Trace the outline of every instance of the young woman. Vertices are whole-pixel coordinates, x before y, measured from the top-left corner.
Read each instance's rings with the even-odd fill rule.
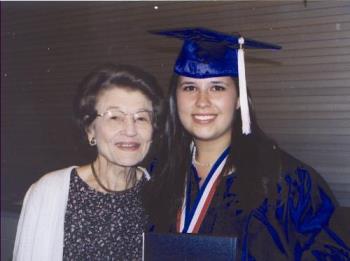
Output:
[[[156,198],[147,204],[150,213],[154,231],[205,234],[221,236],[238,236],[240,245],[240,260],[307,260],[320,259],[345,260],[350,257],[349,248],[345,241],[338,236],[330,226],[337,203],[327,185],[319,175],[312,169],[283,151],[261,131],[257,124],[246,96],[244,66],[243,46],[259,48],[277,48],[275,46],[199,28],[158,32],[158,34],[184,39],[184,44],[175,65],[169,96],[169,103],[166,133],[168,152],[160,154],[170,156],[159,158],[152,187]]]
[[[158,137],[159,120],[161,111],[161,93],[155,80],[152,76],[135,67],[127,66],[104,65],[97,68],[84,78],[78,90],[74,105],[76,120],[91,146],[96,146],[97,158],[88,165],[78,167],[74,166],[49,173],[31,186],[25,197],[17,231],[13,258],[16,260],[141,260],[142,234],[146,220],[141,198],[141,190],[149,175],[142,166],[148,166],[146,156],[153,157],[150,151],[158,141],[152,142],[154,137]]]

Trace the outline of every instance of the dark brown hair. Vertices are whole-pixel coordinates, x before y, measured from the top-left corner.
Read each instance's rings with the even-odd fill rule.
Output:
[[[193,139],[191,135],[184,129],[179,119],[176,98],[176,92],[179,76],[173,74],[168,95],[168,105],[166,109],[167,116],[165,129],[163,151],[158,154],[158,159],[152,182],[148,184],[149,188],[146,188],[146,193],[154,195],[154,197],[145,202],[146,208],[157,231],[166,232],[170,226],[174,224],[178,210],[181,206],[184,193],[186,175],[189,173],[192,159],[190,145]],[[258,126],[251,104],[249,104],[251,120],[251,127],[252,133],[249,135],[242,135],[242,123],[240,110],[237,110],[235,119],[232,123],[231,145],[231,149],[221,175],[229,174],[227,173],[234,168],[240,175],[235,187],[241,196],[243,205],[253,207],[258,199],[260,204],[259,192],[264,193],[264,189],[260,181],[263,179],[258,156],[258,149],[260,142],[270,140]],[[238,94],[238,78],[233,78]],[[246,188],[250,188],[258,193],[253,194]]]
[[[77,125],[80,130],[81,136],[87,139],[86,131],[87,129],[97,116],[97,112],[95,108],[98,97],[102,92],[112,88],[120,88],[138,91],[142,93],[152,102],[153,114],[153,141],[148,153],[140,164],[141,166],[148,167],[153,160],[160,145],[162,125],[164,121],[163,118],[163,97],[162,92],[155,78],[150,74],[137,67],[129,65],[116,65],[109,63],[97,67],[85,77],[83,79],[79,85],[73,102],[74,118]]]
[[[142,92],[152,103],[154,116],[153,114],[154,121],[153,122],[154,131],[157,132],[159,125],[160,116],[162,111],[162,93],[155,78],[150,74],[137,67],[129,65],[124,65],[104,64],[104,65],[97,67],[84,78],[79,85],[73,102],[74,116],[75,120],[80,130],[84,133],[97,116],[97,112],[95,108],[98,96],[104,91],[114,87],[133,90]]]

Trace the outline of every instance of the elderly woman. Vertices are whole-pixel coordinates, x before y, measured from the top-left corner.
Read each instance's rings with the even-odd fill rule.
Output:
[[[148,166],[146,156],[153,157],[149,151],[156,145],[152,143],[159,126],[158,121],[161,111],[161,92],[155,79],[150,75],[135,67],[127,66],[103,65],[87,75],[79,86],[74,105],[76,120],[87,136],[89,144],[96,147],[97,158],[86,166],[74,166],[52,172],[44,176],[30,187],[25,197],[17,231],[14,252],[14,260],[135,260],[141,260],[142,234],[146,220],[146,216],[141,201],[141,190],[149,175],[142,166]]]
[[[278,49],[277,46],[201,28],[190,28],[156,33],[185,40],[183,46],[174,67],[175,74],[169,91],[169,109],[166,132],[167,144],[164,149],[169,151],[161,154],[172,156],[160,158],[156,169],[154,183],[151,189],[156,196],[148,205],[154,230],[163,232],[194,233],[221,236],[239,236],[240,260],[350,260],[350,248],[332,227],[340,220],[335,220],[334,213],[337,207],[337,202],[323,179],[311,168],[283,151],[262,132],[253,116],[253,112],[247,98],[243,47]]]

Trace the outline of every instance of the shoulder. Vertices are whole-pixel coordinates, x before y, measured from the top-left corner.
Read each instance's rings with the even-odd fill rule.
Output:
[[[309,192],[312,198],[317,199],[316,201],[323,200],[327,197],[335,206],[339,205],[334,195],[329,186],[322,176],[312,167],[283,150],[276,145],[276,150],[278,154],[280,165],[280,170],[279,170],[281,185],[285,184],[291,189],[294,187],[297,192],[302,188],[305,188],[305,192]]]
[[[309,184],[311,190],[318,194],[319,188],[328,195],[336,205],[336,200],[327,183],[319,173],[313,168],[307,164],[288,153],[279,147],[277,143],[269,139],[264,139],[258,143],[259,164],[265,176],[266,176],[278,183],[287,185],[292,183],[296,184],[302,182],[304,185]]]
[[[63,169],[53,171],[48,173],[43,176],[36,182],[32,185],[40,187],[41,186],[56,184],[59,184],[63,182],[68,179],[69,179],[71,171],[75,168],[75,166],[71,166]]]
[[[70,167],[50,172],[44,175],[38,180],[34,183],[31,186],[27,193],[27,194],[33,197],[35,195],[44,193],[47,194],[52,194],[59,190],[62,190],[62,187],[64,187],[68,186],[70,179],[70,174],[72,170],[76,166],[72,166]]]
[[[23,201],[22,212],[24,213],[31,212],[44,206],[50,205],[57,201],[64,200],[68,194],[70,178],[70,174],[74,166],[71,167],[51,172],[46,174],[37,181],[31,185],[26,194]],[[32,215],[36,215],[35,213]]]
[[[277,143],[272,140],[267,138],[268,139],[262,139],[258,144],[257,149],[258,147],[258,152],[260,164],[267,166],[272,166],[269,168],[274,168],[278,174],[283,176],[288,173],[294,172],[298,169],[304,169],[313,176],[319,176],[315,170],[307,164],[296,158],[281,148]]]
[[[325,180],[322,177],[314,168],[302,161],[296,158],[282,149],[278,148],[278,153],[280,160],[281,167],[280,173],[284,178],[290,176],[297,178],[301,176],[308,176],[308,177],[313,184],[314,185],[321,185],[327,187],[328,187]]]

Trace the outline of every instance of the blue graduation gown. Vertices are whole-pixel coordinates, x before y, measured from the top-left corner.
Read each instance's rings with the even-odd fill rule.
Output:
[[[350,226],[346,221],[346,217],[337,215],[337,203],[324,180],[312,169],[289,155],[274,145],[263,149],[264,157],[269,157],[274,161],[279,160],[280,177],[268,177],[273,171],[268,173],[267,180],[276,182],[275,186],[269,186],[276,189],[273,197],[268,193],[258,201],[258,206],[254,208],[245,207],[241,203],[241,199],[237,192],[235,185],[240,177],[241,173],[232,173],[222,178],[218,186],[198,233],[203,234],[222,236],[239,236],[239,260],[350,260],[350,250],[349,246]],[[191,185],[191,203],[198,193],[198,177],[193,170],[188,180]],[[254,196],[254,189],[250,192]]]

